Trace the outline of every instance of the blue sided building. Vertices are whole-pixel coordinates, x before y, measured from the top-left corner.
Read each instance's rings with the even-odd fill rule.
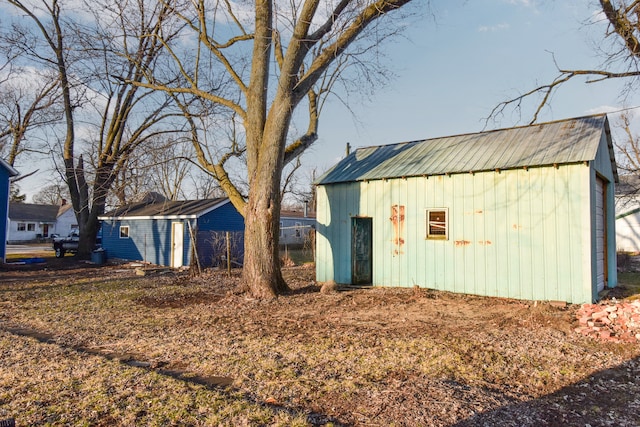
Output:
[[[234,267],[241,266],[243,261],[244,243],[244,220],[227,197],[212,199],[180,201],[146,201],[127,205],[99,217],[102,222],[102,248],[106,251],[107,257],[133,261],[145,261],[153,264],[177,268],[195,264],[197,259],[201,267],[226,266],[228,257]]]

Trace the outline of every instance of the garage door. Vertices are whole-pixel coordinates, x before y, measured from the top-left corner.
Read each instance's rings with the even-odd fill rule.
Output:
[[[596,205],[596,248],[597,288],[598,292],[602,291],[605,287],[607,278],[606,275],[606,229],[605,225],[606,221],[605,210],[605,184],[603,180],[597,177],[596,182],[596,195],[595,199]]]

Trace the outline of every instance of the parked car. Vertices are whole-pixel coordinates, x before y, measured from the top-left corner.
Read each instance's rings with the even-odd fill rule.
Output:
[[[66,252],[76,253],[78,249],[79,235],[76,231],[65,237],[58,237],[53,239],[53,248],[55,252],[55,256],[58,258],[63,258]]]

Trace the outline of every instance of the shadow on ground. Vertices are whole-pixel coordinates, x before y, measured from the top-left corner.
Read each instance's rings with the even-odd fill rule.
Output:
[[[517,404],[508,405],[481,413],[455,424],[455,427],[502,426],[520,427],[525,426],[584,426],[598,427],[603,426],[634,427],[640,425],[640,358],[634,358],[614,368],[598,372],[583,380],[563,388],[552,394],[533,400]]]

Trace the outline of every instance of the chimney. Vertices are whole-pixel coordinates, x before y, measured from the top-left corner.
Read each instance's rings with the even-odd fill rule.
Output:
[[[346,156],[349,156],[351,149],[350,143],[348,141],[346,144]]]
[[[304,200],[304,217],[307,218],[308,216],[308,202],[309,204],[308,200]]]

